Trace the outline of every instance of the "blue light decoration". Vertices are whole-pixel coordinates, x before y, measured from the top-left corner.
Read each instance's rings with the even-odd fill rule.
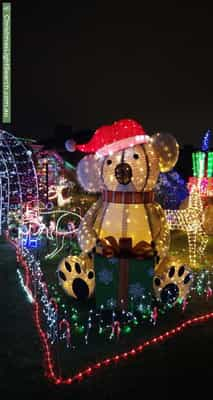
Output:
[[[201,146],[201,150],[204,152],[208,152],[210,144],[210,141],[212,133],[210,129],[208,129],[204,135],[202,139]]]
[[[186,184],[184,180],[177,171],[173,170],[166,173],[160,173],[156,186],[154,190],[155,194],[155,200],[161,205],[163,209],[178,209],[181,203],[189,194]]]
[[[22,243],[23,247],[28,248],[28,249],[31,248],[31,249],[35,248],[39,248],[41,244],[40,242],[40,238],[36,237],[32,237],[26,236],[28,237],[23,237],[22,239]]]

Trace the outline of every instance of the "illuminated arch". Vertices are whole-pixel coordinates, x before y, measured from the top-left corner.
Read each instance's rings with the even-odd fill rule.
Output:
[[[38,186],[36,170],[31,155],[31,151],[26,148],[22,141],[6,131],[0,130],[0,235],[9,228],[9,219],[12,214],[16,215],[20,225],[22,222],[22,218],[25,206],[28,203],[33,203],[33,206],[38,209],[39,204],[38,197]]]

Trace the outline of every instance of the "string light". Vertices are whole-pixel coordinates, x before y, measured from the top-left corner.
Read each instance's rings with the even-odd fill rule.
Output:
[[[161,205],[163,209],[178,209],[181,203],[189,194],[187,187],[184,180],[181,177],[175,170],[165,173],[160,173],[159,177],[154,189],[155,195],[155,200]]]
[[[205,232],[202,225],[203,221],[203,205],[201,200],[199,191],[195,185],[190,193],[189,200],[188,208],[181,210],[165,210],[167,220],[170,230],[181,230],[186,232],[188,240],[189,250],[189,259],[192,266],[196,266],[197,257],[198,253],[201,257],[205,250],[208,241],[208,237]],[[197,247],[197,242],[199,244]]]
[[[65,180],[63,177],[60,177],[59,180],[59,184],[57,185],[51,185],[49,188],[49,197],[48,195],[49,200],[54,200],[56,199],[58,208],[59,207],[63,207],[66,205],[70,204],[73,199],[73,195],[67,196],[69,197],[64,198],[63,194],[64,190],[71,189],[73,189],[76,183]]]
[[[23,279],[23,278],[20,271],[17,268],[17,273],[19,280],[20,284],[22,288],[26,294],[29,302],[32,303],[34,302],[34,300],[31,292],[27,286],[25,286]]]
[[[40,213],[36,208],[32,208],[27,204],[26,210],[23,214],[23,224],[20,228],[21,233],[20,238],[22,246],[34,248],[39,247],[40,243],[45,236],[49,239],[56,241],[55,245],[55,249],[50,253],[46,255],[46,259],[50,259],[54,257],[62,251],[64,247],[66,238],[71,238],[77,233],[78,227],[74,225],[72,221],[67,223],[67,231],[65,228],[61,229],[61,224],[67,216],[71,216],[80,221],[82,219],[80,214],[76,212],[75,208],[70,211],[62,210],[46,211]],[[43,217],[47,215],[52,215],[55,219],[57,214],[61,214],[57,219],[57,221],[51,220],[49,226],[49,227],[43,222]]]
[[[79,319],[80,314],[72,309],[71,324],[64,316],[67,311],[62,303],[62,311],[59,307],[60,299],[50,295],[46,284],[43,280],[43,273],[40,267],[40,260],[36,260],[32,253],[27,249],[22,247],[21,251],[17,251],[18,260],[23,266],[25,273],[25,281],[19,276],[21,284],[26,293],[31,290],[35,322],[43,345],[46,362],[46,373],[50,380],[57,384],[70,384],[76,381],[80,381],[101,368],[134,356],[145,348],[162,341],[178,333],[187,327],[197,322],[206,321],[213,317],[212,313],[190,319],[174,328],[139,345],[124,353],[113,355],[79,372],[71,377],[65,379],[55,373],[56,369],[53,363],[53,345],[65,339],[67,348],[71,348],[71,330],[72,332],[72,345],[76,326],[84,334],[84,343],[87,345],[95,327],[101,332],[109,327],[110,333],[108,340],[119,339],[122,334],[128,333],[141,322],[134,314],[133,300],[131,304],[131,312],[122,312],[122,317],[118,316],[112,303],[112,319],[110,324],[104,326],[103,312],[102,308],[96,325],[97,312],[92,309],[89,310],[87,322],[84,327]],[[78,240],[87,251],[93,247],[102,229],[105,236],[108,228],[99,224],[103,222],[103,215],[99,213],[100,204],[104,205],[104,215],[106,212],[106,227],[118,219],[118,206],[115,213],[110,215],[109,208],[106,200],[100,199],[91,208],[82,220],[78,234]],[[153,142],[147,143],[138,149],[134,142],[127,142],[130,148],[125,151],[134,158],[136,164],[141,153],[146,151],[144,158],[144,168],[135,164],[140,171],[141,175],[135,174],[133,185],[141,185],[141,180],[144,180],[144,170],[147,170],[147,177],[143,187],[146,193],[151,192],[159,170],[158,161]],[[122,197],[127,200],[122,202],[122,206],[125,210],[126,217],[122,226],[122,233],[116,233],[115,237],[122,237],[132,223],[137,220],[137,210],[140,208],[136,200],[136,194],[131,190],[135,201],[134,208],[135,214],[130,212],[130,207],[127,202],[128,195],[123,192]],[[161,226],[161,232],[158,239],[158,245],[161,255],[167,251],[169,238],[166,220],[165,216],[160,206],[156,205],[155,213],[158,215]],[[171,145],[176,149],[173,155],[169,148],[170,139],[163,141],[159,133],[157,141],[163,145],[159,155],[161,168],[166,168],[163,162],[171,166],[177,155],[177,145],[174,140]],[[148,305],[145,309],[144,304],[138,304],[138,310],[142,309],[141,319],[147,316],[155,326],[160,312],[159,307]],[[109,156],[111,163],[105,163],[106,158],[99,160],[103,168],[113,163],[113,157],[117,157],[114,149],[118,150],[125,144],[116,140],[110,150],[103,147],[104,153],[98,156]],[[188,216],[195,217],[195,211],[200,212],[200,203],[191,195],[191,202],[188,210]],[[118,170],[116,175],[109,174],[109,185],[114,185],[114,180],[124,179]],[[149,226],[154,206],[153,203],[148,214],[144,216],[144,225]],[[198,226],[196,233],[201,234],[200,227],[195,218],[187,232],[191,232]],[[212,292],[210,279],[208,276],[206,292],[207,300]],[[135,136],[136,142],[142,143],[142,138],[137,139],[138,135],[138,125],[132,126],[137,129]],[[91,174],[90,164],[87,164],[84,174]],[[129,234],[137,244],[137,239],[134,235],[135,230],[133,225],[133,232]],[[101,176],[98,170],[99,177],[105,185],[105,192],[106,188],[105,177]],[[46,333],[41,326],[41,321],[47,325]],[[148,243],[152,238],[151,228],[148,234]],[[132,167],[121,166],[128,172]],[[54,228],[58,231],[59,221]],[[122,324],[122,320],[126,319],[126,324]],[[176,215],[176,226],[179,221]],[[49,237],[53,237],[52,229]],[[206,279],[205,273],[201,281]],[[116,192],[113,188],[109,192]],[[63,249],[63,242],[59,249]],[[125,123],[122,129],[126,130]],[[109,193],[105,193],[108,199]],[[111,225],[108,232],[111,232]],[[200,213],[198,219],[200,223]],[[63,234],[62,243],[65,236]]]
[[[205,271],[197,275],[197,279],[194,279],[194,285],[190,290],[196,292],[198,289],[198,294],[204,293],[207,289],[205,287],[211,288],[210,283],[211,285],[212,278],[210,278],[210,272]],[[146,314],[148,310],[147,318],[153,320],[152,316],[156,315],[162,310],[154,308],[153,311],[151,307],[150,310],[148,305],[147,311],[143,305],[142,310],[142,319]],[[134,314],[123,310],[123,315],[127,317],[127,325],[132,321],[134,326],[135,324],[138,325],[137,318],[135,318]],[[46,285],[44,287],[44,283],[42,283],[42,287],[43,293],[46,298],[46,307],[47,311],[46,314],[50,315],[49,311],[52,307],[51,303],[48,299]],[[80,317],[76,309],[73,309],[72,321],[78,321]],[[116,319],[114,309],[112,309],[112,327]],[[53,294],[54,298],[58,298],[57,290],[54,289]],[[90,311],[89,316],[93,314],[98,316],[99,314],[92,310]],[[64,303],[63,305],[61,301],[59,303],[63,308],[65,313],[67,313]],[[108,325],[104,328],[103,322],[103,317],[101,317],[102,323],[102,328],[106,329]],[[34,275],[36,276],[42,277],[42,273],[38,273]],[[138,311],[140,311],[141,305],[138,305]],[[45,304],[44,297],[41,302]],[[31,264],[33,261],[32,256],[30,260]],[[24,266],[26,270],[26,264],[24,261]],[[103,309],[103,305],[100,310],[101,312]],[[90,317],[88,321],[92,321]],[[39,263],[37,267],[39,269]],[[99,322],[98,324],[98,330],[99,328]]]
[[[204,135],[202,139],[201,147],[202,151],[207,152],[209,149],[210,140],[212,135],[212,133],[210,129],[208,129]]]
[[[117,363],[132,357],[140,353],[146,348],[150,347],[155,344],[159,344],[168,339],[178,334],[184,330],[188,327],[198,323],[204,323],[208,321],[213,318],[213,313],[208,313],[185,321],[169,331],[167,331],[158,336],[156,336],[149,340],[131,349],[127,352],[122,353],[114,355],[113,356],[98,362],[90,367],[85,369],[70,377],[65,379],[56,376],[54,372],[54,368],[46,337],[44,333],[40,327],[40,322],[37,317],[37,328],[40,334],[40,336],[45,352],[46,365],[47,375],[52,382],[56,384],[71,384],[75,382],[79,382],[91,375],[97,372],[97,370],[105,368],[109,366],[114,363]]]
[[[201,194],[202,200],[206,203],[206,199],[213,196],[213,152],[209,150],[210,139],[212,134],[209,129],[205,134],[202,140],[201,147],[201,151],[197,151],[192,153],[192,161],[193,177],[190,176],[188,186],[190,192],[194,184],[198,187]]]
[[[59,324],[59,330],[61,331],[63,326],[64,328],[65,326],[65,332],[62,334],[61,339],[66,339],[67,348],[69,348],[71,345],[71,331],[70,324],[66,319],[62,319]]]
[[[189,319],[178,325],[174,328],[150,339],[123,353],[119,353],[100,361],[93,365],[81,370],[72,376],[67,378],[63,378],[55,373],[56,367],[53,361],[53,355],[49,343],[53,343],[49,335],[48,330],[46,334],[41,327],[40,317],[41,313],[40,304],[44,304],[44,302],[39,303],[38,301],[34,301],[34,318],[44,351],[45,361],[45,374],[54,384],[71,384],[75,382],[80,382],[85,378],[95,373],[101,369],[109,366],[114,363],[117,363],[132,357],[143,351],[146,348],[159,343],[179,333],[188,327],[196,323],[206,322],[213,317],[213,312]],[[204,271],[198,274],[199,278],[196,282],[200,281],[199,285],[202,285],[205,281],[210,289],[210,283],[212,280],[209,276],[213,274],[213,270],[208,271]],[[19,260],[24,267],[25,272],[34,261],[32,255],[26,250],[24,250],[24,257],[28,258],[27,265],[22,255],[18,252]],[[37,279],[41,281],[41,286],[38,292],[42,291],[44,295],[48,296],[48,292],[46,284],[42,280],[42,275],[41,273],[35,274],[33,279]],[[115,319],[113,328],[118,328],[114,332],[118,341],[120,333],[120,326]],[[65,337],[69,343],[69,323],[65,325],[68,329],[64,335],[60,336],[62,341]],[[151,314],[156,323],[156,317],[158,313],[156,307]],[[50,303],[52,303],[54,310],[58,310],[58,307],[53,298],[52,298]],[[62,326],[62,322],[59,322],[59,326]],[[196,292],[196,283],[194,289]],[[39,270],[39,262],[37,267]]]
[[[32,159],[31,152],[24,145],[21,141],[6,131],[0,130],[0,184],[1,188],[0,211],[0,235],[3,229],[4,230],[8,229],[10,234],[17,237],[18,229],[22,224],[23,213],[25,204],[32,202],[38,209],[38,185],[37,176],[34,163]]]

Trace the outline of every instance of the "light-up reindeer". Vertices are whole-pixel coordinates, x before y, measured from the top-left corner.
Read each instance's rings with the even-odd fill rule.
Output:
[[[202,256],[205,250],[208,241],[208,237],[204,230],[203,225],[203,206],[199,190],[196,186],[193,186],[191,192],[189,196],[189,201],[187,209],[177,210],[165,210],[166,217],[169,225],[170,230],[180,230],[186,232],[188,240],[189,252],[189,260],[192,266],[196,266],[197,255]]]
[[[52,200],[57,199],[57,203],[58,207],[62,207],[69,204],[70,203],[72,199],[72,195],[66,198],[63,195],[64,190],[69,189],[73,189],[73,188],[75,185],[75,183],[66,181],[66,180],[61,179],[58,186],[54,185],[50,186],[49,191],[49,200]]]

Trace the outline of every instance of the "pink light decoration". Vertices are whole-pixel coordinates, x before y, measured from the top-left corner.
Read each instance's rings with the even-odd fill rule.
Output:
[[[49,300],[49,303],[52,304],[55,310],[55,312],[58,312],[58,305],[56,301],[52,296]]]
[[[211,177],[207,178],[207,177],[200,178],[196,177],[189,177],[189,180],[187,185],[189,192],[191,192],[194,185],[198,187],[199,189],[202,200],[206,200],[208,196],[209,197],[212,197],[213,195],[213,178]]]
[[[157,320],[158,316],[158,312],[157,307],[154,307],[151,318],[152,318],[154,325],[156,325]]]
[[[70,324],[66,319],[62,319],[59,324],[59,330],[62,330],[64,326],[65,328],[65,333],[66,337],[67,347],[70,347],[71,341],[71,333]]]
[[[112,325],[112,334],[113,336],[116,335],[116,338],[119,339],[121,331],[120,324],[120,322],[118,321],[114,321]]]
[[[188,303],[188,302],[186,298],[184,300],[183,299],[182,308],[183,313],[186,309],[186,307]]]
[[[212,287],[208,287],[206,295],[207,302],[212,295],[213,295],[213,292],[211,288]]]

